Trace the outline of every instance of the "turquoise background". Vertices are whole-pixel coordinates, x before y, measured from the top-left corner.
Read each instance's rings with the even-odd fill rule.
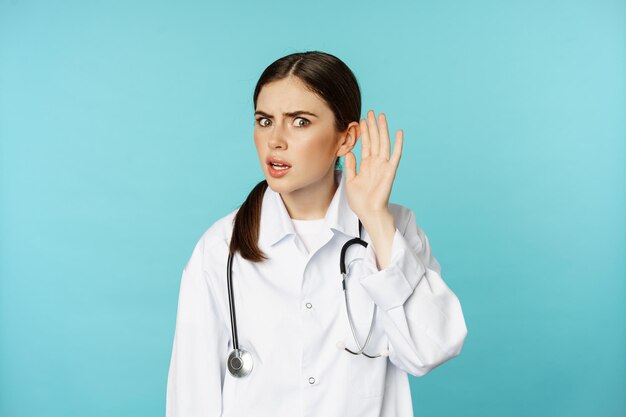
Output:
[[[355,71],[363,91],[363,115],[370,108],[387,114],[391,130],[405,129],[405,145],[391,200],[413,208],[441,264],[444,279],[461,300],[469,332],[461,355],[421,378],[410,377],[416,416],[624,416],[626,412],[625,262],[626,244],[626,2],[610,1],[336,2],[184,2],[0,1],[0,416],[157,416],[165,413],[165,393],[181,272],[203,230],[239,205],[262,174],[253,143],[252,90],[263,69],[277,58],[296,51],[321,50],[337,55]]]

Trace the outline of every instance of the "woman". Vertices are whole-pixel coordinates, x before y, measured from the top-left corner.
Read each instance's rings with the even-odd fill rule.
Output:
[[[356,77],[342,61],[332,55],[316,51],[290,54],[271,64],[261,75],[254,93],[255,123],[254,140],[265,179],[254,188],[241,207],[215,222],[200,238],[182,274],[175,334],[167,387],[167,417],[299,416],[348,417],[386,416],[413,417],[408,375],[421,376],[460,353],[467,331],[459,300],[441,279],[441,268],[430,249],[429,242],[410,209],[388,201],[402,150],[403,132],[397,131],[392,155],[385,116],[371,111],[360,122],[361,98]],[[347,275],[344,282],[339,266],[343,244],[360,236],[364,240],[344,250]],[[360,136],[363,143],[359,173],[352,149]],[[338,163],[341,156],[345,157],[345,179]]]

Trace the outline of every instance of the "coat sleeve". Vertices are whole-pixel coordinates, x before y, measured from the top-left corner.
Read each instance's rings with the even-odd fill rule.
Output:
[[[201,239],[196,246],[182,273],[178,302],[175,332],[167,382],[166,407],[166,417],[219,417],[222,412],[222,390],[227,352],[228,333],[216,303],[209,279],[210,275],[204,266],[204,244]]]
[[[398,225],[393,239],[391,261],[387,267],[379,271],[376,265],[376,260],[372,245],[368,245],[367,261],[373,273],[361,277],[360,282],[372,300],[378,305],[382,324],[389,341],[389,359],[395,366],[415,376],[421,376],[460,353],[467,334],[467,329],[459,300],[442,279],[440,265],[434,257],[427,237],[423,231],[417,226],[414,213],[405,207]]]

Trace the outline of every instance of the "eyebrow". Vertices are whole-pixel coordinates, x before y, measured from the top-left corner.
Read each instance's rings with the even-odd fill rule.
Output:
[[[317,115],[311,112],[303,110],[295,110],[297,111],[289,112],[284,112],[283,115],[286,116],[293,117],[304,114],[316,117],[318,117]],[[260,115],[268,118],[272,118],[274,117],[265,112],[259,110],[254,113],[256,115]]]

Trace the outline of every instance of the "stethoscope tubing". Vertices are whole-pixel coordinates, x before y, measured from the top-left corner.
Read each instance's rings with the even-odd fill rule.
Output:
[[[227,273],[228,277],[227,281],[230,316],[232,337],[233,345],[233,349],[238,350],[239,348],[237,327],[236,324],[236,317],[234,301],[232,283],[232,270],[233,254],[229,253],[227,268]]]
[[[239,346],[235,307],[232,280],[232,273],[233,253],[229,252],[227,264],[227,282],[229,306],[233,349],[230,353],[227,360],[227,366],[230,373],[236,377],[242,377],[248,375],[252,369],[252,357],[250,353],[240,348]],[[355,352],[344,346],[344,350],[354,355],[361,354],[370,358],[377,358],[382,354],[370,355],[364,352],[364,350],[371,337],[373,330],[377,308],[375,304],[368,334],[363,346],[359,342],[353,321],[348,299],[346,280],[348,275],[346,270],[345,259],[346,252],[349,247],[354,244],[359,244],[366,248],[368,247],[368,243],[361,238],[362,234],[362,224],[359,219],[359,237],[348,240],[342,247],[340,257],[340,270],[342,277],[342,286],[350,328],[358,349],[359,350]],[[348,266],[352,265],[353,260]]]

